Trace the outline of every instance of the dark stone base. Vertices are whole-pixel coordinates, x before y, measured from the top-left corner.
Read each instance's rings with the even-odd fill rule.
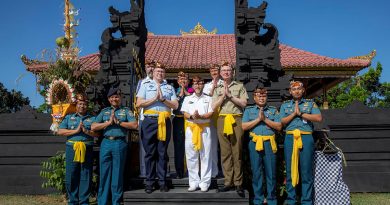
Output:
[[[156,189],[152,194],[146,194],[143,189],[132,190],[130,191],[126,191],[123,196],[124,204],[127,205],[139,204],[140,205],[146,204],[151,205],[157,205],[164,204],[175,205],[198,204],[202,204],[225,205],[229,204],[242,205],[249,205],[249,196],[248,192],[245,192],[245,197],[241,197],[234,191],[216,193],[216,189],[211,189],[207,192],[196,191],[194,192],[188,192],[186,187],[181,187],[179,188],[172,189],[168,192],[163,193]]]

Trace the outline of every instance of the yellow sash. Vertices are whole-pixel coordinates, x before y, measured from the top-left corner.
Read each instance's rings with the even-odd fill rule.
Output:
[[[252,136],[252,141],[256,143],[256,151],[260,151],[264,150],[264,141],[270,141],[273,153],[276,153],[277,151],[277,147],[275,139],[275,135],[270,136],[256,135],[255,133],[251,132],[250,131],[250,136]]]
[[[298,184],[299,180],[299,172],[298,168],[299,162],[299,150],[303,148],[302,138],[301,135],[304,134],[312,134],[312,132],[304,131],[298,130],[300,129],[294,129],[296,130],[291,130],[286,132],[286,134],[289,134],[293,135],[294,139],[293,144],[293,149],[291,161],[291,170],[292,186],[294,187]]]
[[[200,124],[191,122],[186,120],[186,126],[190,128],[192,132],[192,141],[194,146],[194,150],[197,151],[199,151],[202,147],[202,140],[201,135],[205,127],[209,127],[210,125],[210,123],[204,123]]]
[[[167,111],[162,111],[150,110],[146,110],[145,112],[144,110],[144,115],[151,115],[158,114],[158,126],[157,139],[161,141],[166,141],[166,125],[165,120],[170,117],[171,113]]]
[[[80,141],[74,141],[70,140],[67,142],[73,143],[74,157],[74,162],[78,162],[83,163],[85,162],[86,146],[84,142]]]
[[[223,133],[227,135],[228,136],[233,134],[234,132],[233,128],[233,124],[236,122],[234,118],[234,116],[242,116],[242,114],[219,114],[219,116],[225,116],[224,121],[224,128]]]

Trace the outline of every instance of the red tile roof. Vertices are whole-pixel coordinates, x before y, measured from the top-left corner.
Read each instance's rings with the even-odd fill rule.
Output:
[[[149,35],[146,44],[146,60],[154,60],[163,63],[169,70],[184,69],[182,68],[193,69],[207,69],[209,65],[215,63],[219,64],[223,61],[228,61],[234,65],[236,61],[235,36],[231,34],[213,35],[186,36],[158,35]],[[303,68],[313,70],[324,68],[349,68],[353,70],[360,70],[371,65],[371,59],[340,59],[323,56],[282,44],[280,44],[281,54],[281,60],[282,68],[286,70]],[[97,72],[100,68],[100,55],[96,53],[79,58],[84,69],[93,72]],[[33,72],[39,72],[45,69],[48,65],[44,64],[32,64],[27,66],[27,70]]]

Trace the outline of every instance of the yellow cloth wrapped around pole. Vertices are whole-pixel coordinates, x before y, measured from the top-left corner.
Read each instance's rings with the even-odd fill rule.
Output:
[[[85,162],[86,146],[84,142],[78,141],[67,141],[75,144],[73,144],[74,156],[74,160],[72,161],[77,162],[83,163]]]
[[[157,139],[160,141],[166,141],[166,124],[165,121],[167,120],[165,119],[170,117],[171,113],[167,111],[162,111],[150,110],[146,110],[145,112],[144,110],[144,115],[151,115],[158,114],[158,126]]]
[[[201,135],[204,129],[205,128],[210,126],[210,123],[203,123],[201,124],[190,122],[186,120],[186,126],[190,128],[192,132],[192,141],[194,146],[194,150],[197,151],[199,151],[202,147],[202,140]]]
[[[312,132],[304,131],[298,130],[300,129],[294,129],[296,130],[291,130],[286,132],[286,134],[290,134],[293,135],[294,139],[293,144],[293,150],[291,160],[291,170],[292,186],[294,187],[298,184],[299,180],[299,172],[298,168],[299,164],[299,152],[303,147],[302,139],[301,135],[304,134],[312,134]]]
[[[264,141],[268,141],[269,140],[271,144],[271,146],[273,153],[276,153],[277,151],[277,147],[275,139],[275,135],[270,136],[256,135],[255,133],[251,132],[250,131],[250,136],[252,136],[252,141],[256,143],[256,151],[260,151],[264,150]]]
[[[219,116],[225,116],[224,121],[224,128],[223,133],[227,135],[228,136],[233,134],[233,132],[234,134],[233,125],[236,121],[235,122],[234,116],[240,116],[243,114],[219,114]]]

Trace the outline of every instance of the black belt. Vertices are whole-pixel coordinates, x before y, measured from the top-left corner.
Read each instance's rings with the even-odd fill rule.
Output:
[[[144,116],[144,117],[152,119],[158,119],[158,116]]]
[[[111,140],[115,140],[124,139],[124,137],[122,136],[105,136],[106,139]]]

